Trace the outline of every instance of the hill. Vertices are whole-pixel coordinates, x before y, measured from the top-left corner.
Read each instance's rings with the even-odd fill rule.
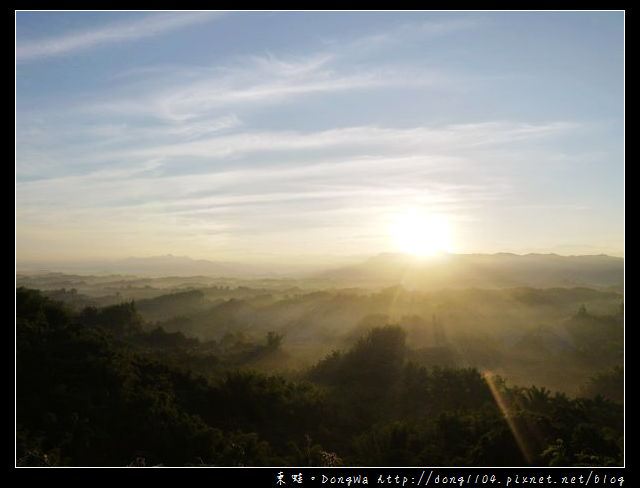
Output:
[[[602,255],[564,256],[553,254],[534,254],[520,255],[508,253],[498,254],[450,254],[427,258],[419,258],[402,254],[381,254],[355,265],[329,270],[318,275],[317,278],[345,286],[388,286],[399,284],[409,288],[424,289],[459,288],[496,288],[526,286],[535,287],[569,287],[584,286],[604,288],[613,286],[620,291],[624,282],[624,258]]]

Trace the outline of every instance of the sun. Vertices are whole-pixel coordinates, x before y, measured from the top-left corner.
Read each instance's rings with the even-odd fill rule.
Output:
[[[442,253],[452,252],[452,242],[451,229],[448,219],[441,215],[420,213],[416,210],[409,210],[397,216],[390,227],[390,233],[396,247],[401,252],[418,256],[431,256]]]

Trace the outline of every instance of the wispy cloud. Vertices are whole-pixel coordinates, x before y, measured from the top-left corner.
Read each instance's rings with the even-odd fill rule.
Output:
[[[148,170],[153,169],[153,174],[175,175],[179,174],[216,172],[235,167],[250,168],[257,165],[269,171],[279,167],[291,167],[309,171],[321,161],[334,161],[338,163],[371,156],[393,158],[415,158],[415,167],[424,168],[437,158],[465,156],[507,147],[516,142],[522,143],[560,136],[582,128],[580,124],[568,121],[560,121],[532,124],[503,121],[404,128],[357,126],[315,131],[274,130],[270,131],[245,130],[232,132],[242,124],[235,115],[159,128],[111,125],[84,128],[79,136],[93,139],[98,133],[104,144],[90,144],[80,147],[76,144],[71,152],[64,137],[60,137],[58,151],[18,151],[18,179],[46,178],[49,171],[55,169],[58,160],[67,167],[66,175],[94,173],[104,178],[104,168],[110,172],[122,167],[131,172],[149,175]]]
[[[461,18],[432,19],[423,21],[402,23],[382,31],[367,35],[356,37],[350,40],[338,40],[334,39],[325,41],[326,45],[339,48],[340,56],[352,56],[356,54],[369,53],[383,47],[392,47],[398,44],[440,37],[472,31],[484,26],[488,23],[485,18],[477,16],[469,16]]]
[[[425,128],[402,129],[359,127],[312,133],[278,132],[224,136],[198,144],[178,144],[173,150],[178,163],[228,147],[237,153],[254,154],[240,164],[221,167],[212,165],[197,172],[188,171],[177,174],[153,172],[167,163],[149,159],[160,154],[163,159],[171,147],[159,146],[148,154],[122,155],[127,167],[115,168],[101,165],[93,173],[17,183],[19,233],[23,236],[33,231],[35,238],[52,240],[54,235],[44,235],[54,221],[57,230],[97,250],[102,250],[102,240],[113,242],[101,229],[110,228],[128,249],[142,237],[159,245],[200,245],[237,253],[245,245],[247,236],[260,235],[263,243],[283,249],[298,249],[306,240],[323,239],[327,232],[339,235],[333,243],[340,248],[359,242],[354,236],[362,234],[375,235],[372,239],[385,240],[385,223],[400,206],[422,206],[461,217],[492,202],[511,198],[513,191],[508,182],[493,172],[490,165],[509,166],[511,158],[495,150],[514,141],[537,140],[569,129],[573,124],[557,123],[534,125],[501,122]],[[285,164],[274,161],[265,164],[265,155],[275,150],[294,159]],[[282,233],[282,228],[296,228],[296,233]],[[318,153],[328,159],[318,161]],[[338,151],[330,157],[329,148]]]
[[[483,190],[483,198],[504,196],[507,189],[501,181],[493,177],[490,165],[498,161],[503,169],[509,165],[509,155],[501,155],[496,150],[515,141],[536,140],[575,128],[574,124],[560,122],[536,125],[501,122],[426,128],[401,129],[358,127],[308,133],[280,132],[230,135],[187,144],[158,146],[141,153],[133,150],[118,157],[128,163],[118,168],[98,163],[92,173],[18,183],[18,197],[24,207],[56,204],[58,208],[107,208],[131,206],[148,211],[152,209],[206,209],[219,205],[227,206],[257,201],[255,195],[269,193],[269,199],[284,200],[288,192],[298,196],[302,191],[318,199],[334,200],[337,195],[352,195],[352,205],[363,206],[380,201],[385,192],[401,192],[407,199],[439,196],[457,204],[477,199]],[[221,165],[210,164],[193,169],[181,168],[182,162],[195,158],[235,157],[241,154],[253,156],[239,164]],[[175,169],[166,168],[167,158],[177,157]],[[270,160],[265,155],[277,150],[281,157]],[[346,202],[335,202],[342,207]],[[459,175],[470,174],[467,179]]]
[[[177,13],[148,15],[140,19],[130,21],[114,23],[89,30],[68,33],[54,37],[34,40],[18,44],[16,48],[16,61],[25,62],[83,51],[109,44],[135,40],[157,36],[196,24],[209,21],[221,15],[219,13],[209,12],[199,13]]]
[[[300,229],[307,236],[338,229],[349,234],[370,231],[371,218],[382,219],[400,203],[411,202],[445,210],[458,209],[500,197],[494,186],[489,188],[476,174],[476,181],[469,184],[444,180],[437,175],[439,167],[466,163],[453,158],[433,157],[426,169],[424,157],[390,158],[361,158],[296,167],[262,168],[241,168],[225,171],[167,177],[151,177],[106,170],[98,174],[19,183],[19,231],[45,232],[53,219],[57,229],[82,240],[91,239],[92,245],[101,246],[97,239],[103,226],[118,230],[118,237],[142,235],[177,240],[189,237],[203,243],[222,240],[233,245],[236,253],[246,236],[259,232],[262,238],[283,239],[282,226],[295,225],[298,234],[289,236],[291,242],[300,237]],[[433,171],[432,178],[423,178],[429,171]],[[385,227],[373,225],[379,231]]]
[[[305,133],[294,131],[262,132],[247,132],[197,140],[192,142],[162,145],[129,152],[127,156],[144,157],[196,157],[212,159],[255,153],[262,153],[289,151],[326,150],[334,148],[351,149],[367,152],[385,153],[391,151],[395,154],[418,152],[450,152],[453,146],[456,152],[464,148],[496,145],[507,142],[514,142],[562,133],[577,128],[578,124],[570,122],[553,122],[545,124],[531,124],[507,122],[487,122],[472,124],[463,124],[435,127],[421,127],[402,129],[365,126],[341,128]]]
[[[271,55],[246,57],[231,65],[192,69],[182,69],[180,79],[170,81],[163,86],[157,86],[157,76],[148,85],[143,82],[139,83],[135,95],[114,100],[97,101],[84,107],[82,111],[104,114],[120,114],[126,116],[146,116],[169,122],[180,123],[211,116],[217,116],[219,110],[230,107],[253,107],[277,104],[315,94],[328,94],[370,88],[398,85],[408,86],[418,84],[425,86],[434,81],[434,75],[426,74],[419,79],[407,77],[400,73],[379,68],[339,69],[332,65],[333,55],[326,53],[321,53],[299,58],[282,58]]]

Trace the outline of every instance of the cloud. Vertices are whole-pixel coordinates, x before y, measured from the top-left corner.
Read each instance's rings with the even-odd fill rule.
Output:
[[[210,252],[239,253],[248,246],[247,238],[257,236],[267,249],[300,250],[311,241],[323,242],[327,235],[335,235],[327,249],[358,251],[358,235],[369,235],[369,245],[384,239],[385,222],[402,206],[419,206],[464,218],[480,208],[512,197],[513,189],[490,166],[507,167],[512,161],[498,150],[511,145],[512,141],[538,140],[575,127],[570,123],[525,124],[501,122],[406,128],[354,127],[311,132],[271,131],[225,135],[175,146],[160,144],[147,154],[121,153],[126,165],[114,167],[100,163],[92,173],[16,183],[18,235],[22,239],[53,241],[71,239],[96,252],[106,252],[105,243],[131,250],[141,240],[160,249],[183,249],[188,253]],[[178,166],[199,155],[222,154],[226,148],[249,159],[230,165],[211,165],[177,174],[154,172],[166,165],[167,152],[174,154]],[[270,160],[265,155],[274,152],[281,156]]]
[[[577,180],[575,195],[550,198],[568,175],[607,159],[609,152],[590,156],[598,132],[587,118],[577,123],[560,119],[559,111],[529,110],[524,103],[503,111],[511,97],[502,98],[501,89],[522,90],[480,59],[462,67],[459,49],[481,40],[476,34],[493,20],[474,15],[454,17],[436,14],[401,23],[395,15],[384,29],[345,33],[342,38],[307,48],[320,33],[304,33],[305,42],[290,43],[271,54],[269,41],[223,54],[209,64],[193,64],[202,57],[185,56],[162,65],[131,67],[128,61],[104,83],[87,92],[45,90],[41,98],[29,98],[39,79],[26,91],[16,117],[16,202],[18,243],[30,242],[45,254],[57,245],[57,250],[140,253],[177,250],[182,253],[265,249],[276,252],[337,246],[339,252],[372,250],[374,242],[356,236],[377,236],[386,229],[384,219],[402,206],[424,206],[468,221],[471,240],[490,234],[491,216],[504,211],[511,222],[524,221],[530,214],[564,219],[589,213],[572,205],[592,202],[575,197],[584,178]],[[92,30],[18,44],[15,58],[22,63],[146,38],[214,19],[218,14],[136,14],[136,20],[100,26]],[[524,207],[535,193],[537,206]],[[590,143],[576,150],[575,140]],[[553,175],[552,185],[539,176]],[[534,103],[541,91],[530,95]]]
[[[383,158],[419,158],[413,163],[423,171],[434,158],[453,157],[470,157],[483,151],[510,148],[515,144],[560,136],[583,127],[575,122],[562,121],[534,124],[503,121],[403,128],[368,126],[356,126],[314,131],[270,130],[261,131],[246,129],[234,133],[231,129],[240,127],[241,123],[237,117],[231,115],[207,121],[193,121],[187,124],[160,128],[111,125],[85,128],[78,136],[94,141],[96,131],[101,135],[101,145],[92,142],[82,146],[67,143],[64,137],[59,137],[59,149],[55,151],[20,149],[17,154],[19,180],[54,176],[64,166],[63,176],[95,173],[102,178],[123,168],[126,175],[141,174],[145,177],[193,174],[220,173],[232,168],[253,170],[256,165],[267,171],[287,167],[294,170],[312,171],[313,166],[323,161],[338,163],[362,159],[369,160],[372,155]]]
[[[205,212],[213,207],[220,209],[269,202],[281,202],[285,214],[290,209],[284,204],[290,198],[323,200],[344,208],[398,200],[410,200],[456,204],[504,197],[510,190],[494,171],[499,165],[501,174],[510,165],[509,157],[495,150],[519,141],[535,140],[574,128],[575,124],[560,122],[534,125],[502,122],[402,129],[367,127],[357,127],[305,133],[286,131],[235,134],[183,144],[159,145],[144,152],[136,150],[121,153],[118,159],[127,163],[119,166],[98,163],[90,173],[30,181],[17,182],[17,197],[22,207],[53,207],[63,209],[129,208],[144,212],[168,212],[174,216],[186,212]],[[207,164],[197,167],[180,167],[193,158],[212,158],[244,155],[248,158],[236,164]],[[166,168],[169,157],[177,158],[173,168]],[[271,152],[278,152],[278,157],[270,159],[265,156]]]
[[[181,66],[139,67],[120,74],[123,79],[135,77],[139,80],[133,84],[134,94],[128,98],[101,100],[85,105],[82,110],[95,113],[128,116],[153,117],[162,121],[181,123],[208,116],[221,109],[231,107],[252,107],[278,104],[311,95],[390,87],[405,88],[430,87],[451,88],[456,82],[432,68],[428,70],[413,64],[401,66],[394,62],[385,64],[357,62],[358,55],[378,48],[382,45],[396,45],[420,38],[440,36],[473,29],[484,24],[483,19],[476,17],[458,19],[437,19],[397,25],[383,32],[325,43],[315,51],[303,55],[282,57],[271,53],[241,57],[229,63],[215,66]]]
[[[192,25],[209,21],[220,16],[217,12],[200,12],[198,13],[180,13],[148,15],[140,19],[130,21],[114,23],[87,31],[73,32],[54,37],[39,39],[18,44],[16,48],[16,62],[26,62],[42,58],[48,58],[87,50],[109,44],[135,40],[157,36]]]
[[[437,127],[421,127],[402,129],[367,126],[340,128],[305,133],[296,131],[247,132],[209,138],[205,138],[190,142],[161,145],[133,151],[126,153],[131,157],[183,157],[216,159],[256,153],[264,154],[269,152],[326,150],[334,148],[355,149],[366,152],[392,150],[395,154],[419,151],[448,151],[450,147],[465,148],[495,145],[507,142],[514,142],[561,133],[577,128],[577,124],[569,122],[555,122],[544,124],[532,124],[505,122],[485,122],[487,123],[461,124]]]
[[[53,227],[60,233],[77,236],[80,240],[102,236],[102,228],[111,229],[119,240],[126,236],[142,236],[146,239],[183,239],[187,236],[209,242],[207,236],[234,242],[236,248],[246,236],[258,233],[263,238],[282,238],[285,234],[294,240],[322,229],[341,229],[348,234],[366,232],[370,217],[382,218],[398,204],[410,202],[446,210],[472,205],[497,196],[494,188],[487,190],[480,179],[470,184],[442,181],[435,177],[424,180],[416,177],[416,172],[423,172],[424,158],[362,158],[300,167],[260,168],[241,168],[234,170],[168,177],[141,177],[134,175],[106,173],[18,183],[18,233],[44,232]],[[459,163],[448,158],[432,158],[431,166],[448,165]],[[283,233],[282,228],[290,228],[291,232]]]
[[[324,41],[328,46],[339,47],[338,52],[340,56],[352,56],[364,53],[370,53],[385,47],[392,47],[417,40],[432,39],[443,36],[475,30],[487,24],[486,18],[475,16],[453,18],[431,19],[418,22],[411,22],[398,24],[383,31],[361,36],[348,40],[336,40]]]
[[[179,77],[167,74],[165,84],[158,87],[158,76],[153,76],[148,83],[138,82],[134,95],[117,99],[99,100],[80,108],[81,113],[106,114],[128,116],[151,117],[163,122],[182,123],[217,115],[220,110],[230,107],[245,108],[277,104],[314,94],[344,92],[357,89],[417,84],[416,77],[408,77],[403,74],[378,68],[340,69],[332,65],[333,55],[322,53],[298,58],[279,58],[272,55],[246,57],[229,65],[206,68],[183,68]],[[433,82],[433,75],[425,75],[418,81],[422,86]]]

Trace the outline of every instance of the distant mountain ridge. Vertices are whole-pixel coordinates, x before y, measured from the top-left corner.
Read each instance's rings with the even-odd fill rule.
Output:
[[[206,260],[168,254],[168,255],[145,257],[131,257],[115,260],[106,260],[87,262],[45,263],[29,264],[17,267],[28,271],[44,270],[79,273],[115,274],[136,275],[155,277],[175,276],[180,277],[206,276],[254,278],[274,275],[272,266],[247,264],[232,262]]]
[[[306,280],[324,285],[345,287],[352,286],[391,286],[399,284],[418,289],[487,287],[498,288],[520,286],[543,287],[573,287],[577,286],[622,288],[624,280],[624,258],[602,255],[563,256],[555,254],[532,254],[520,255],[508,253],[488,254],[449,254],[428,258],[420,258],[405,254],[383,253],[352,264],[317,272],[270,264],[255,264],[221,261],[212,261],[172,255],[145,257],[133,257],[117,260],[79,263],[33,264],[18,267],[18,271],[52,271],[83,274],[118,274],[154,277],[190,277],[194,276],[249,279],[268,278],[290,278]]]
[[[402,254],[385,253],[375,256],[359,264],[330,270],[320,274],[319,278],[353,286],[369,285],[387,285],[400,284],[410,287],[431,289],[435,288],[502,287],[524,286],[541,287],[572,287],[577,286],[622,287],[624,282],[624,258],[605,255],[563,256],[555,254],[532,254],[520,255],[508,253],[488,254],[448,254],[431,258],[419,258]]]

